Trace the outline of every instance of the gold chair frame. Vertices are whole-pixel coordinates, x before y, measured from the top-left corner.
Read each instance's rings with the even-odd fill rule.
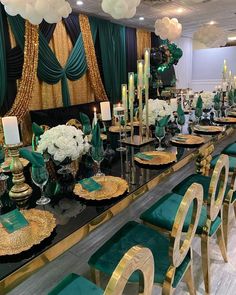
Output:
[[[162,295],[170,295],[174,293],[174,288],[172,287],[176,269],[182,263],[186,256],[190,252],[190,262],[183,276],[189,289],[191,295],[196,295],[195,285],[194,283],[192,267],[192,251],[191,247],[192,241],[195,235],[199,220],[203,202],[203,189],[201,185],[194,183],[189,188],[184,196],[176,215],[174,224],[172,230],[170,234],[170,242],[169,255],[171,259],[171,265],[167,271],[165,280],[162,286]],[[183,241],[181,240],[184,223],[186,217],[190,206],[193,202],[193,212],[192,216],[191,223],[185,236],[185,240]],[[101,273],[98,269],[91,268],[92,277],[94,282],[99,286],[101,286]],[[142,283],[139,287],[139,295],[145,295]],[[128,283],[128,276],[126,281]]]
[[[82,130],[82,126],[81,122],[76,119],[71,119],[65,124],[68,126],[73,126],[78,129]]]
[[[202,264],[202,268],[204,280],[205,290],[205,294],[210,294],[211,285],[210,282],[210,262],[209,249],[210,237],[209,235],[211,227],[211,224],[220,213],[221,217],[221,223],[216,231],[217,235],[218,244],[225,262],[228,262],[225,242],[225,238],[223,222],[224,218],[223,202],[227,183],[228,179],[229,167],[229,159],[227,155],[221,155],[212,173],[212,176],[210,184],[208,201],[206,205],[207,207],[207,220],[201,235],[195,235],[201,237],[201,248]],[[159,227],[146,222],[143,223],[147,225],[160,232],[171,233],[167,230]],[[220,186],[219,193],[216,199],[216,193],[219,181],[220,182]],[[190,294],[196,294],[191,292],[190,292]]]
[[[151,295],[152,293],[154,277],[154,261],[152,253],[149,249],[138,245],[131,248],[123,257],[120,261],[113,273],[111,278],[104,292],[104,295],[122,295],[129,278],[135,271],[139,270],[142,274],[142,278],[140,282],[140,288],[143,289],[143,295]]]
[[[233,195],[236,190],[236,166],[234,170],[234,171],[230,173],[229,172],[230,180],[230,189],[227,195],[224,200],[223,205],[223,230],[225,243],[226,251],[228,247],[228,242],[229,224],[229,220],[230,208],[232,205],[234,209],[235,219],[236,217],[236,200],[235,200],[232,202]]]

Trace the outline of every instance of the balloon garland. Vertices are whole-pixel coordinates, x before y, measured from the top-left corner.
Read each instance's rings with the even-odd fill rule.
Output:
[[[150,57],[151,65],[159,74],[162,73],[168,69],[173,65],[177,65],[179,61],[183,54],[183,51],[179,48],[178,48],[176,44],[167,42],[168,43],[162,45],[158,48],[152,48],[151,50]]]

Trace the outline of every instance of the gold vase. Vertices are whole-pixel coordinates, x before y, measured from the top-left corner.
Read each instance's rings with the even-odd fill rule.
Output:
[[[9,193],[10,198],[15,202],[18,208],[23,209],[28,207],[28,203],[29,199],[32,194],[32,189],[29,185],[25,183],[25,178],[23,172],[23,166],[19,158],[19,149],[22,145],[22,143],[14,145],[7,145],[6,148],[8,149],[8,153],[11,158],[12,156],[12,160],[11,164],[10,169],[12,173],[13,177],[12,179],[13,185]]]

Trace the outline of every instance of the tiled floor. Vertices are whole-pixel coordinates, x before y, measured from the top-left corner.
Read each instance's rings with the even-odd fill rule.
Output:
[[[170,177],[166,179],[165,183],[159,185],[153,190],[138,200],[127,209],[110,221],[100,227],[86,238],[57,259],[33,275],[19,286],[9,293],[9,295],[44,295],[56,285],[63,277],[72,272],[84,275],[89,278],[90,274],[87,262],[92,253],[110,237],[124,224],[129,220],[137,220],[141,212],[148,208],[162,196],[171,190],[171,188],[191,173],[194,173],[194,165],[190,164],[185,167]],[[229,245],[229,262],[225,264],[220,254],[219,249],[214,238],[211,244],[211,265],[212,287],[212,294],[219,295],[236,295],[236,222],[232,211],[231,218]],[[204,294],[204,288],[201,268],[200,245],[200,240],[196,238],[193,245],[194,255],[194,273],[197,290],[197,294]],[[138,294],[136,285],[129,285],[125,291],[125,295],[133,295]],[[188,294],[185,283],[181,283],[175,293],[181,295]],[[161,294],[161,287],[154,286],[153,291],[153,295]],[[108,279],[104,278],[104,287]]]

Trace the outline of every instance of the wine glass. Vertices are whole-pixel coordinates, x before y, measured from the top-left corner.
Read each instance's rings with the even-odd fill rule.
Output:
[[[36,202],[37,205],[45,205],[49,203],[50,203],[50,199],[46,197],[45,198],[44,188],[49,178],[49,174],[45,166],[41,166],[43,167],[32,167],[31,173],[31,177],[34,184],[40,188],[41,192],[41,197]]]
[[[90,150],[90,153],[93,160],[97,165],[98,169],[96,174],[94,175],[96,176],[100,176],[98,177],[105,176],[105,174],[101,172],[101,163],[104,159],[104,154],[105,156],[103,145],[102,143],[101,146],[95,146],[97,147],[92,146]]]
[[[162,139],[165,137],[165,127],[156,126],[155,131],[155,137],[157,138],[158,142],[158,148],[155,149],[158,151],[163,151],[164,149],[161,144]]]

